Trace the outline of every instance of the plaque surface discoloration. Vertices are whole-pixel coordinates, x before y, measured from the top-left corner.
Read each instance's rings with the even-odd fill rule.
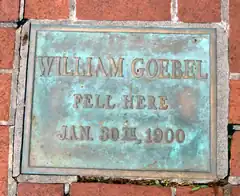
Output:
[[[25,158],[22,163],[22,172],[26,174],[34,173],[53,174],[75,174],[82,169],[89,171],[89,175],[110,174],[117,170],[127,177],[126,172],[145,171],[158,171],[164,175],[170,171],[179,172],[198,172],[211,175],[216,173],[216,150],[214,146],[216,141],[216,126],[210,121],[216,110],[215,90],[216,86],[215,76],[215,31],[210,29],[143,29],[119,28],[112,29],[106,28],[86,29],[49,27],[42,25],[33,25],[32,30],[30,50],[28,77],[28,87],[27,94],[29,98],[27,105],[32,102],[32,108],[27,106],[26,125],[23,153],[24,157],[29,157],[29,162]]]

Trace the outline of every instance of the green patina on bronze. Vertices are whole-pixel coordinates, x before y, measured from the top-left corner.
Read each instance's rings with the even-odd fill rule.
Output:
[[[153,31],[145,32],[140,30],[135,32],[114,31],[88,31],[63,28],[62,30],[44,30],[37,31],[35,42],[34,62],[28,61],[28,67],[34,66],[30,135],[25,135],[24,138],[29,137],[30,143],[24,142],[23,156],[29,156],[29,161],[23,159],[23,167],[52,168],[72,168],[126,170],[142,170],[204,172],[211,172],[211,76],[216,73],[211,73],[211,39],[210,33],[188,33],[159,32]],[[133,97],[133,106],[129,105],[126,109],[124,98]],[[117,69],[117,65],[122,59],[122,73]],[[184,70],[189,62],[189,71]],[[25,172],[29,173],[49,173],[47,172]],[[181,70],[173,67],[178,67],[181,62]],[[91,73],[88,65],[91,61]],[[79,71],[75,70],[78,63]],[[162,61],[164,66],[169,68],[161,67]],[[114,60],[116,67],[112,66]]]

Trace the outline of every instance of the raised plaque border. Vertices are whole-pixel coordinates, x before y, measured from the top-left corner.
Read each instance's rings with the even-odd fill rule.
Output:
[[[155,177],[160,176],[169,176],[171,177],[175,175],[198,176],[201,178],[202,175],[211,177],[216,171],[216,128],[216,84],[216,76],[215,72],[216,68],[215,58],[216,60],[215,49],[215,29],[184,29],[180,28],[176,29],[151,28],[119,27],[114,28],[104,27],[100,27],[96,26],[92,27],[81,27],[70,25],[54,26],[54,24],[51,26],[44,24],[33,25],[30,28],[30,46],[28,56],[27,81],[26,97],[26,101],[24,121],[24,137],[23,150],[22,150],[24,158],[21,163],[21,169],[22,173],[27,174],[61,174],[66,175],[68,174],[73,175],[76,173],[84,173],[84,175],[94,175],[103,176],[106,174],[111,173],[111,175],[121,176],[123,173],[123,176],[141,176],[141,174],[145,178],[153,176]],[[31,138],[32,100],[34,87],[33,85],[35,70],[34,64],[35,58],[36,42],[36,38],[38,31],[43,31],[46,30],[62,31],[71,32],[75,31],[84,32],[127,32],[136,33],[140,32],[149,33],[184,34],[210,34],[210,61],[211,71],[210,85],[211,83],[210,92],[210,101],[211,105],[210,114],[210,128],[211,126],[210,135],[210,152],[211,150],[210,172],[177,172],[171,171],[171,172],[154,170],[150,171],[146,170],[139,170],[99,169],[91,169],[56,167],[39,167],[29,166],[30,157],[29,157]]]
[[[25,181],[30,178],[39,178],[44,182],[49,182],[51,178],[56,180],[58,172],[66,174],[66,176],[58,176],[64,183],[68,179],[74,180],[71,177],[78,176],[104,176],[113,178],[118,177],[134,179],[167,179],[171,181],[182,181],[200,182],[213,181],[226,177],[228,170],[228,159],[227,136],[228,112],[229,79],[228,56],[228,41],[227,34],[219,24],[175,24],[171,22],[139,22],[133,21],[129,22],[123,21],[87,21],[83,22],[55,21],[39,21],[31,20],[23,26],[21,34],[20,66],[18,78],[18,88],[17,103],[14,134],[13,165],[13,177],[17,177],[21,181]],[[44,28],[50,29],[55,25],[59,25],[58,30],[65,30],[70,26],[72,27],[68,30],[76,29],[78,31],[82,29],[89,31],[113,31],[117,32],[121,31],[132,32],[141,32],[178,33],[182,32],[187,33],[202,33],[211,32],[211,51],[215,51],[216,46],[216,54],[211,53],[211,64],[216,66],[211,67],[211,76],[216,76],[211,78],[211,84],[216,84],[217,89],[213,87],[216,85],[211,85],[211,103],[213,103],[211,109],[211,145],[211,154],[213,158],[211,162],[211,173],[187,172],[143,171],[115,170],[80,169],[62,169],[48,168],[48,173],[51,174],[55,173],[55,175],[39,175],[38,172],[46,170],[44,168],[35,170],[34,168],[28,169],[28,174],[21,174],[21,156],[23,133],[23,124],[24,120],[29,124],[29,120],[25,114],[26,120],[24,118],[24,113],[28,114],[31,103],[31,96],[28,92],[25,97],[26,86],[31,87],[31,82],[33,75],[27,75],[31,78],[26,78],[26,72],[32,70],[27,68],[27,61],[33,59],[34,51],[29,51],[29,40],[31,24],[36,24],[39,28],[32,28],[32,32],[31,36],[35,34],[36,30]],[[34,46],[33,41],[30,45]],[[213,35],[216,31],[216,36]],[[34,50],[36,48],[30,47]]]

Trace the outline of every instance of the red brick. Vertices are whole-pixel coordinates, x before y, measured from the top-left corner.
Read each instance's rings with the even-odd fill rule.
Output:
[[[232,189],[231,196],[240,196],[240,186],[235,186],[237,187],[232,187]]]
[[[240,1],[238,0],[232,0],[228,3],[230,3],[229,11],[230,27],[229,49],[230,53],[229,62],[230,60],[230,71],[233,72],[240,72],[240,36],[239,38],[240,30],[239,22],[240,18],[240,11],[239,13],[240,7]]]
[[[170,20],[170,0],[113,0],[77,0],[77,18],[81,19],[94,20],[142,20],[155,21]]]
[[[0,120],[2,120],[7,121],[9,118],[10,99],[11,87],[11,74],[0,74]]]
[[[25,12],[24,14],[25,18],[34,19],[50,19],[54,20],[59,19],[67,19],[69,16],[69,1],[67,0],[25,0]]]
[[[15,35],[15,30],[11,28],[0,28],[0,68],[12,68],[14,55],[14,51]]]
[[[240,122],[240,81],[238,80],[230,80],[230,89],[229,106],[229,123],[234,124],[239,124]]]
[[[19,16],[19,4],[20,0],[1,0],[0,3],[0,21],[14,21],[18,20]]]
[[[5,196],[7,195],[8,177],[8,165],[9,141],[9,130],[7,126],[0,126],[0,196]]]
[[[240,131],[236,131],[233,135],[232,139],[231,148],[231,152],[230,169],[230,175],[235,176],[240,176]]]
[[[63,184],[44,184],[26,183],[20,183],[18,186],[18,196],[63,196],[64,194],[64,188]]]
[[[159,195],[164,196],[171,196],[171,189],[169,188],[155,187],[147,186],[127,185],[108,184],[90,183],[73,183],[71,186],[70,195],[73,196],[124,196],[155,196]]]
[[[180,0],[178,1],[179,13],[179,20],[185,22],[217,22],[221,21],[221,11],[220,13],[221,4],[220,0]]]
[[[223,195],[223,191],[222,189],[217,187],[218,188],[202,188],[198,190],[194,191],[193,192],[191,187],[180,187],[178,188],[177,188],[176,192],[176,196],[223,196],[224,194]]]

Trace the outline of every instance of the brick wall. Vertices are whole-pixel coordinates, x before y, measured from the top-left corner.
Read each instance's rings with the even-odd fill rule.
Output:
[[[240,163],[240,125],[240,84],[240,27],[239,23],[240,19],[240,1],[238,0],[205,0],[1,0],[0,3],[0,196],[13,195],[16,193],[20,196],[61,196],[66,193],[72,196],[142,196],[156,196],[154,195],[169,196],[173,195],[182,196],[224,196],[222,195],[240,196]],[[234,129],[228,130],[233,134],[230,139],[232,138],[230,149],[231,154],[229,163],[230,167],[229,178],[226,179],[223,184],[219,183],[212,185],[208,185],[203,188],[196,188],[196,186],[189,185],[183,186],[171,185],[159,186],[161,185],[152,186],[108,184],[96,183],[82,183],[62,184],[57,182],[45,184],[39,181],[26,183],[18,182],[10,177],[8,179],[8,174],[12,167],[8,165],[8,155],[12,153],[11,138],[11,130],[14,126],[13,119],[15,114],[14,109],[14,104],[10,104],[14,97],[17,87],[16,76],[17,78],[18,63],[14,54],[17,54],[18,46],[15,42],[19,35],[16,30],[28,19],[43,19],[58,20],[62,19],[73,20],[126,20],[149,21],[170,21],[173,23],[218,23],[229,33],[229,57],[230,79],[229,118],[229,123]],[[8,180],[17,186],[8,185]]]

